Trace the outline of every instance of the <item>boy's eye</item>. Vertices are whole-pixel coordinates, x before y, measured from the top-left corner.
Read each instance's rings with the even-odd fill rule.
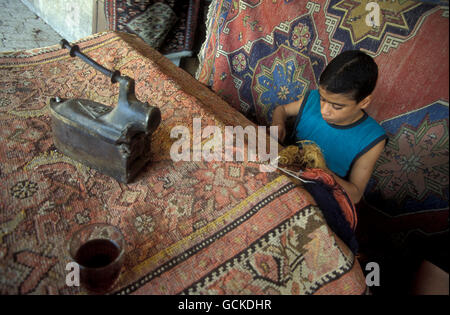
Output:
[[[345,106],[338,104],[332,103],[328,101],[324,98],[321,95],[320,97],[320,101],[323,102],[327,103],[331,105],[333,109],[338,110],[340,110],[344,108]]]
[[[338,110],[344,109],[343,108],[343,106],[335,104],[332,104],[333,109]]]

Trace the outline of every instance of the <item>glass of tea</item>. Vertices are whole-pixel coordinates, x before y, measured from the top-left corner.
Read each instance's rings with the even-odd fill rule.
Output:
[[[112,288],[119,276],[123,265],[125,249],[125,241],[122,233],[117,227],[103,223],[96,223],[85,226],[73,234],[69,242],[69,252],[73,260],[79,265],[80,275],[80,282],[87,290],[96,293],[106,293]]]

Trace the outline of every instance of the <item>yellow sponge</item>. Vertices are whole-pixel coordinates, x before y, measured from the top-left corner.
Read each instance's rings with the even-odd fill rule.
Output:
[[[315,168],[326,169],[326,163],[321,150],[314,142],[303,140],[303,141],[296,142],[300,145],[291,145],[282,150],[279,154],[279,158],[278,163],[285,165],[300,165],[300,169],[311,168]]]

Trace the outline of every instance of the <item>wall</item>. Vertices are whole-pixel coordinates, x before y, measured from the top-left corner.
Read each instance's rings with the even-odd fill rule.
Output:
[[[50,1],[46,0],[20,0],[28,7],[48,24],[64,38],[71,42],[102,30],[104,29],[98,29],[104,27],[98,17],[99,14],[103,13],[103,1],[93,0],[54,0]]]

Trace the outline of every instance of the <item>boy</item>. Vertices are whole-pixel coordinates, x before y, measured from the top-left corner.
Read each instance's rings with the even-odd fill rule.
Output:
[[[322,73],[319,80],[319,89],[310,91],[296,102],[276,107],[273,113],[272,126],[278,126],[279,140],[283,141],[286,135],[285,122],[288,117],[297,115],[294,127],[293,137],[295,141],[306,140],[312,140],[321,148],[329,171],[344,189],[355,204],[359,202],[372,173],[376,162],[384,148],[387,136],[382,127],[372,118],[367,115],[364,110],[372,102],[372,93],[375,87],[378,75],[378,67],[371,57],[360,51],[353,50],[343,52],[331,61]]]

